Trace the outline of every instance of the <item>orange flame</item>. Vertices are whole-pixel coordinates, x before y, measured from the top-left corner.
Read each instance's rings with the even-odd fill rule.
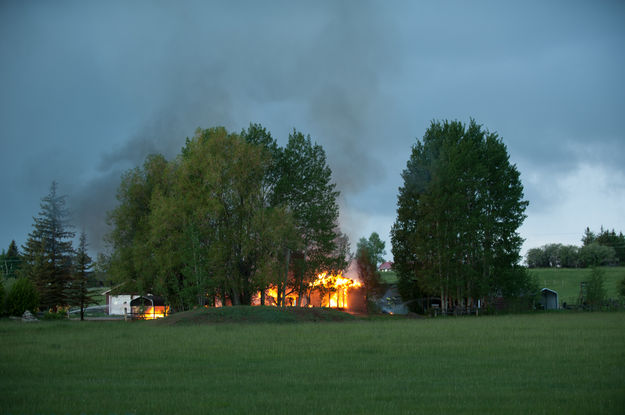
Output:
[[[309,285],[314,288],[317,287],[322,287],[328,291],[328,298],[326,303],[324,298],[321,303],[334,308],[348,308],[347,293],[352,288],[357,288],[362,286],[362,284],[349,278],[343,277],[342,271],[335,275],[324,272],[317,275],[317,278]]]
[[[317,275],[315,279],[308,284],[308,288],[318,292],[317,299],[313,301],[320,306],[324,307],[341,308],[349,308],[348,299],[349,290],[353,288],[358,288],[362,286],[360,282],[344,277],[341,272],[334,274],[324,272]],[[265,305],[277,306],[278,292],[277,287],[272,285],[265,290]],[[286,301],[287,306],[292,306],[297,304],[297,292],[287,294]],[[314,305],[308,300],[314,300],[308,295],[302,299],[301,304],[306,307],[311,307]],[[255,297],[254,304],[260,304],[260,299]]]
[[[147,320],[151,320],[166,317],[169,313],[169,306],[150,306],[145,308],[144,312],[138,314],[137,318]]]

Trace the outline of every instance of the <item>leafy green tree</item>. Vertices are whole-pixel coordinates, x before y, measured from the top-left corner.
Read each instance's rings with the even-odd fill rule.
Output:
[[[613,264],[618,263],[625,263],[625,236],[621,231],[617,234],[614,229],[610,230],[605,229],[601,226],[599,233],[594,233],[587,227],[582,239],[583,245],[583,249],[590,245],[596,244],[614,249],[614,259]],[[594,252],[597,249],[593,249]]]
[[[372,262],[372,256],[369,252],[367,246],[362,246],[357,250],[356,257],[356,264],[359,278],[365,289],[365,298],[367,306],[369,309],[371,295],[376,293],[380,286],[380,276],[375,263]]]
[[[521,238],[516,231],[524,219],[527,202],[523,200],[523,190],[518,170],[510,162],[506,147],[496,134],[485,131],[472,120],[467,127],[459,122],[433,122],[422,139],[413,146],[412,154],[402,175],[404,182],[398,197],[398,216],[391,232],[395,265],[404,289],[411,292],[419,291],[409,287],[415,283],[428,294],[439,294],[445,311],[448,305],[486,296],[502,295],[517,296],[527,275],[516,266],[520,259]]]
[[[384,262],[384,256],[386,255],[385,246],[385,242],[381,240],[379,236],[376,232],[372,232],[368,239],[364,238],[364,237],[360,239],[357,245],[357,252],[365,249],[370,257],[370,261],[374,266],[377,270],[378,265]]]
[[[244,137],[228,133],[224,128],[198,129],[193,138],[187,140],[180,156],[169,163],[159,156],[149,158],[142,169],[135,169],[125,175],[119,192],[120,205],[111,213],[112,230],[110,237],[113,247],[110,270],[119,281],[128,281],[140,291],[164,295],[175,309],[185,309],[195,304],[211,304],[219,297],[224,304],[228,299],[234,304],[250,304],[253,295],[278,281],[279,270],[283,268],[284,246],[297,246],[292,216],[285,206],[271,203],[275,179],[276,163],[272,139],[261,126],[252,125]]]
[[[321,145],[313,144],[310,137],[295,130],[290,134],[286,147],[280,152],[277,169],[278,177],[272,197],[272,205],[285,207],[293,216],[298,236],[297,247],[289,247],[302,254],[293,256],[293,287],[298,293],[298,306],[308,284],[319,272],[331,270],[338,261],[344,261],[345,252],[338,253],[342,258],[337,258],[337,242],[340,236],[337,225],[339,212],[337,201],[339,194],[332,180],[332,172],[326,161],[326,155]]]
[[[579,248],[573,245],[561,245],[558,252],[559,262],[562,268],[575,268],[579,266]]]
[[[34,286],[28,278],[20,277],[12,284],[5,301],[5,309],[8,314],[14,316],[20,316],[27,310],[34,312],[38,309],[38,294]]]
[[[572,245],[552,244],[548,244],[538,248],[533,248],[528,251],[526,259],[529,268],[542,267],[556,267],[573,268],[579,266],[579,248]]]
[[[272,285],[280,287],[286,292],[282,270],[290,265],[289,279],[291,290],[298,290],[301,298],[306,277],[321,268],[345,267],[348,244],[344,243],[336,225],[338,214],[334,185],[330,182],[331,172],[326,164],[323,149],[299,133],[293,132],[285,149],[280,149],[268,131],[258,124],[253,124],[239,135],[228,133],[224,128],[198,129],[192,138],[188,138],[180,156],[169,162],[159,156],[150,156],[142,166],[125,174],[118,192],[119,205],[110,215],[111,232],[108,237],[112,250],[110,257],[110,271],[118,282],[127,281],[126,288],[163,295],[174,308],[184,309],[196,304],[212,303],[219,297],[224,304],[228,299],[234,304],[249,304],[254,294]],[[293,255],[294,261],[289,262],[285,254],[287,248],[302,255]]]
[[[116,284],[125,283],[125,289],[136,292],[147,293],[154,285],[155,274],[158,270],[148,243],[150,234],[149,221],[151,210],[151,200],[157,189],[168,186],[166,174],[167,162],[162,155],[149,155],[143,165],[124,173],[117,194],[118,206],[110,212],[108,221],[112,231],[106,237],[111,249],[108,270],[112,276],[112,282]]]
[[[59,305],[68,305],[68,286],[71,281],[73,252],[72,239],[75,235],[69,222],[69,213],[65,206],[66,202],[66,196],[57,194],[57,183],[53,182],[48,195],[42,198],[41,211],[38,217],[34,218],[34,230],[30,233],[26,244],[23,248],[24,258],[21,274],[29,278],[34,284],[38,292],[41,305],[46,308],[54,308]]]
[[[614,265],[617,261],[616,254],[614,248],[602,245],[596,242],[594,242],[582,247],[579,251],[579,260],[581,265],[585,267],[593,267],[605,265]]]
[[[187,142],[175,181],[183,187],[175,194],[186,194],[180,216],[187,219],[188,235],[194,235],[200,238],[195,243],[193,238],[186,238],[181,244],[187,244],[190,263],[198,264],[204,275],[212,275],[212,288],[218,288],[231,299],[233,304],[250,304],[253,294],[276,280],[269,275],[276,276],[281,263],[281,255],[285,243],[292,239],[293,228],[290,214],[280,207],[271,205],[269,201],[268,176],[273,168],[272,154],[257,143],[250,143],[235,134],[228,134],[223,128],[198,131],[195,138]],[[196,261],[208,261],[203,264]],[[196,276],[194,267],[192,274]]]
[[[621,231],[618,235],[613,228],[611,231],[601,228],[601,232],[597,235],[596,242],[601,245],[614,249],[616,260],[619,263],[625,263],[625,237]]]
[[[88,281],[92,272],[93,265],[92,260],[88,254],[87,249],[86,233],[83,231],[80,236],[78,248],[75,255],[73,278],[70,293],[70,298],[72,305],[80,306],[80,319],[84,321],[84,314],[85,308],[94,303],[94,300],[88,289]]]
[[[529,268],[549,267],[549,260],[543,248],[532,248],[527,251],[526,257],[526,261]]]
[[[606,291],[604,285],[604,271],[597,267],[593,267],[591,272],[591,276],[586,286],[587,294],[586,300],[587,302],[593,310],[601,307],[606,298]]]

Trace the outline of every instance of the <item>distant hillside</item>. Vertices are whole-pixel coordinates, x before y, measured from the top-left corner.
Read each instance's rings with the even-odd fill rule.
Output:
[[[564,268],[535,268],[528,271],[536,276],[540,288],[549,288],[558,292],[560,303],[565,302],[571,304],[576,303],[580,292],[580,282],[590,280],[591,268],[578,269]],[[604,286],[606,290],[608,298],[618,298],[617,283],[625,277],[625,267],[600,267],[604,272]]]

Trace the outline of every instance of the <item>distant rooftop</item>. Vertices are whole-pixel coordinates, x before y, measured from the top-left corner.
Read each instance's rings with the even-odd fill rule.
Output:
[[[390,262],[389,261],[382,263],[379,267],[379,271],[391,271],[393,267],[393,262]]]

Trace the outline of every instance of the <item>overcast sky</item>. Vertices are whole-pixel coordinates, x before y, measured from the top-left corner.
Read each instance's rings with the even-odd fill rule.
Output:
[[[474,120],[502,136],[513,162],[518,166],[529,205],[526,222],[519,231],[526,240],[523,250],[551,242],[579,244],[585,226],[625,229],[625,3],[616,1],[546,2],[384,1],[273,1],[5,1],[0,2],[0,175],[3,183],[0,201],[0,249],[6,249],[12,239],[23,245],[53,179],[68,198],[77,230],[85,229],[93,251],[102,251],[106,212],[116,205],[115,193],[123,171],[141,164],[147,154],[157,152],[173,158],[197,127],[225,126],[236,133],[254,121],[266,126],[283,146],[293,127],[309,135],[324,147],[341,196],[341,224],[354,246],[359,238],[376,230],[385,241],[390,258],[390,229],[395,219],[397,190],[413,144],[422,136],[432,120]]]

